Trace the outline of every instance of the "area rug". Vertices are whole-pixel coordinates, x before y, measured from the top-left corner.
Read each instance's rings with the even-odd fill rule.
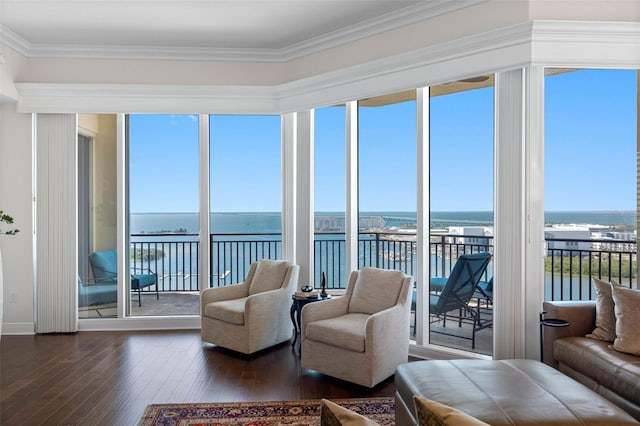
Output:
[[[320,426],[320,400],[302,400],[300,401],[278,401],[244,402],[169,404],[152,404],[148,405],[137,426],[171,425],[176,426],[215,426],[219,425],[232,426],[276,426],[280,425],[299,426]],[[393,397],[380,397],[376,398],[340,399],[330,399],[334,402],[371,419],[382,425],[389,426],[395,426],[394,401]]]

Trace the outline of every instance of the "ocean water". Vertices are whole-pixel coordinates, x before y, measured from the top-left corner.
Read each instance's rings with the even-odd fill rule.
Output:
[[[261,213],[211,213],[210,221],[213,234],[226,233],[243,234],[260,233],[281,233],[281,217],[280,213],[259,212]],[[133,213],[130,219],[130,226],[131,234],[158,233],[197,233],[199,229],[199,219],[197,213]],[[631,227],[635,228],[636,220],[636,211],[582,211],[580,212],[545,212],[545,220],[546,224],[563,224],[582,223]],[[476,225],[489,226],[493,225],[493,212],[483,211],[455,212],[431,212],[431,222],[433,227],[464,225]],[[410,227],[416,223],[416,212],[386,212],[363,212],[360,216],[374,218],[382,218],[385,227]],[[334,212],[318,212],[316,217],[344,217],[344,213]]]
[[[262,258],[277,258],[281,256],[281,213],[211,213],[212,234],[231,234],[214,236],[212,244],[212,273],[219,285],[237,282],[243,279],[251,259]],[[137,248],[158,249],[164,253],[164,257],[148,262],[132,262],[134,267],[150,267],[167,277],[162,289],[183,290],[197,288],[197,284],[189,280],[189,288],[185,287],[185,277],[199,276],[197,251],[199,223],[198,213],[145,213],[131,215],[130,224],[132,237],[131,241]],[[326,271],[329,288],[340,288],[345,286],[344,234],[335,234],[316,235],[316,273],[315,282],[319,284],[321,271]],[[545,217],[547,224],[560,223],[583,223],[631,227],[635,229],[636,211],[617,212],[546,212]],[[361,241],[359,266],[376,266],[374,262],[393,263],[382,267],[400,268],[411,275],[415,269],[415,253],[401,251],[382,254],[382,258],[376,258],[376,245]],[[478,225],[489,226],[493,224],[493,212],[431,212],[432,226],[437,227],[460,225]],[[361,215],[368,218],[372,226],[408,228],[415,226],[416,216],[414,212],[368,212]],[[440,267],[443,258],[431,253],[431,269],[439,275],[443,273]],[[344,217],[344,213],[324,212],[316,215],[323,218]],[[547,279],[547,293],[550,288],[550,275]],[[451,264],[444,271],[446,276]],[[265,233],[274,235],[255,236]],[[363,240],[373,240],[364,236]],[[491,276],[491,267],[487,272]]]

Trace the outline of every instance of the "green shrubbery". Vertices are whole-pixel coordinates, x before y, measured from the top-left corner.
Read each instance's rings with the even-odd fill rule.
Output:
[[[568,256],[564,256],[561,261],[559,257],[554,257],[552,266],[552,257],[548,256],[545,260],[545,272],[558,275],[587,276],[595,276],[610,277],[616,279],[627,278],[635,278],[637,274],[637,261],[635,260],[613,258],[603,255],[602,258],[592,257]]]

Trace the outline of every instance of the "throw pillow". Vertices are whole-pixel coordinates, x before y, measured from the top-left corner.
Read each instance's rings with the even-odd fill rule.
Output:
[[[596,327],[590,334],[585,335],[588,337],[609,342],[613,342],[616,337],[616,318],[614,310],[614,302],[612,296],[612,286],[620,286],[617,282],[613,281],[610,283],[596,278],[592,278],[592,282],[596,293]]]
[[[429,399],[415,395],[414,398],[414,403],[417,415],[417,420],[418,426],[489,426],[488,424],[456,409]]]
[[[621,286],[612,286],[612,293],[615,305],[616,327],[616,337],[612,346],[615,350],[633,355],[640,356],[640,327],[637,326],[640,324],[640,291],[631,289]]]
[[[362,313],[370,315],[391,307],[396,304],[403,284],[404,275],[401,271],[393,270],[386,270],[374,268],[364,267],[358,273],[353,292],[349,305],[349,313]]]
[[[355,426],[377,426],[379,424],[361,415],[323,398],[320,405],[320,422],[321,426],[340,426],[344,425]]]
[[[288,262],[284,261],[260,260],[258,264],[256,271],[253,277],[249,291],[250,295],[267,291],[278,289],[282,287],[288,266]]]

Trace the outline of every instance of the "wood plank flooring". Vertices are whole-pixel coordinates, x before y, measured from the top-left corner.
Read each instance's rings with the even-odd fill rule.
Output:
[[[135,425],[147,405],[152,403],[246,401],[393,396],[395,389],[392,377],[371,390],[301,368],[299,359],[288,342],[251,356],[244,356],[201,342],[199,330],[190,331],[104,332],[83,332],[67,335],[2,336],[0,342],[0,425]]]

